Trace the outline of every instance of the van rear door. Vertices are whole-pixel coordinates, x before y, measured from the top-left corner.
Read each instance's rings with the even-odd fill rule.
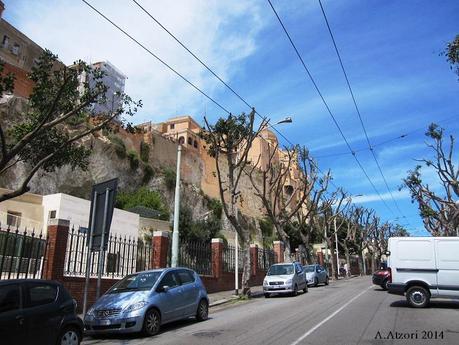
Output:
[[[436,261],[438,270],[437,277],[439,295],[446,297],[459,297],[459,239],[453,238],[435,238],[435,243]]]

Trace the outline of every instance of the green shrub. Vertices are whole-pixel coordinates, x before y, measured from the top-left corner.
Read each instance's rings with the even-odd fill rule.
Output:
[[[142,181],[142,184],[148,184],[153,176],[154,176],[154,172],[153,168],[149,165],[145,165],[144,168],[144,173]]]
[[[136,170],[139,166],[139,164],[140,162],[136,151],[130,150],[129,152],[128,150],[127,156],[129,161],[130,167],[132,170]]]
[[[208,208],[212,211],[213,215],[218,219],[221,219],[222,215],[223,208],[222,204],[218,199],[212,198],[208,198],[208,205],[207,203]]]
[[[116,199],[116,207],[123,209],[130,209],[137,206],[142,206],[157,210],[161,212],[160,219],[165,220],[169,220],[169,213],[161,195],[156,191],[151,191],[146,187],[142,187],[137,190],[133,192],[118,192]]]
[[[122,139],[115,135],[110,135],[109,138],[115,150],[115,152],[120,159],[124,159],[126,156],[126,147]]]
[[[147,163],[149,160],[150,146],[146,143],[142,141],[140,144],[140,158],[143,162]]]
[[[171,190],[175,188],[176,180],[176,175],[175,171],[169,168],[165,168],[163,172],[164,174],[165,184],[168,189]]]

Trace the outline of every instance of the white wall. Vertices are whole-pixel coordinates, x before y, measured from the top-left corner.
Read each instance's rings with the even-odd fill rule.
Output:
[[[65,194],[60,193],[58,194],[47,195],[43,197],[44,218],[44,224],[48,224],[49,212],[56,209],[56,218],[68,220],[70,221],[70,226],[74,226],[76,230],[79,227],[88,227],[90,208],[90,201]],[[111,234],[131,236],[131,237],[138,238],[139,232],[139,215],[134,213],[129,212],[115,208],[111,225]]]

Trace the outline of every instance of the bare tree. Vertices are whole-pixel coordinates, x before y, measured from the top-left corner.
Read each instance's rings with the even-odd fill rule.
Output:
[[[258,136],[260,132],[266,125],[266,121],[262,121],[258,129],[254,131],[254,125],[255,109],[249,115],[243,114],[236,116],[231,114],[226,118],[221,118],[213,125],[209,124],[208,120],[204,118],[206,127],[206,131],[202,131],[201,135],[209,146],[208,151],[211,156],[215,158],[216,168],[220,197],[225,215],[239,236],[239,240],[243,251],[243,256],[242,293],[245,295],[250,295],[249,279],[250,275],[250,231],[249,224],[242,219],[240,213],[237,208],[237,203],[240,196],[239,186],[243,172],[249,164],[248,155],[254,139]],[[226,162],[226,173],[222,165],[222,161]]]
[[[332,254],[331,267],[331,275],[337,278],[339,268],[336,264],[336,257],[333,255],[334,251],[333,245],[335,237],[335,221],[340,223],[336,225],[336,229],[342,226],[343,222],[341,215],[349,206],[350,200],[345,192],[340,187],[328,196],[324,196],[319,211],[319,216],[317,217],[317,221],[320,227],[323,231],[322,236]]]
[[[454,138],[451,134],[448,145],[444,143],[444,130],[435,124],[431,124],[426,134],[429,138],[433,140],[433,144],[426,144],[434,153],[434,159],[419,159],[425,166],[434,170],[438,178],[438,188],[432,187],[423,181],[421,171],[422,166],[418,165],[414,170],[410,171],[408,176],[403,181],[405,186],[410,190],[412,202],[416,202],[418,206],[426,230],[434,236],[459,236],[459,166],[455,166],[453,160],[458,158],[454,153]]]
[[[248,176],[255,191],[255,195],[259,197],[263,205],[266,215],[271,221],[277,233],[284,243],[285,247],[284,256],[284,260],[288,262],[292,261],[292,250],[289,235],[285,229],[287,224],[291,224],[293,219],[301,213],[306,212],[308,213],[301,219],[304,223],[307,220],[312,209],[308,212],[306,210],[308,202],[313,193],[315,185],[318,179],[317,166],[310,156],[306,148],[298,146],[290,148],[286,147],[280,151],[276,143],[275,147],[269,147],[269,155],[267,164],[264,166],[260,166],[261,154],[251,168],[245,171]],[[298,176],[292,176],[292,170],[298,172]],[[256,177],[261,175],[261,185]],[[291,180],[296,180],[293,184],[289,184]],[[297,226],[294,230],[299,230]]]

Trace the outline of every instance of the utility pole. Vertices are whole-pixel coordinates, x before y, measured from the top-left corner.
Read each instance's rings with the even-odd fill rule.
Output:
[[[338,242],[337,230],[336,221],[336,217],[334,218],[334,222],[335,240],[336,254],[337,272],[337,278],[339,275],[339,259]]]
[[[181,156],[182,146],[179,142],[177,149],[176,179],[175,193],[174,210],[174,219],[172,239],[172,250],[171,267],[177,267],[178,263],[179,239],[179,222],[180,200],[180,176]]]

